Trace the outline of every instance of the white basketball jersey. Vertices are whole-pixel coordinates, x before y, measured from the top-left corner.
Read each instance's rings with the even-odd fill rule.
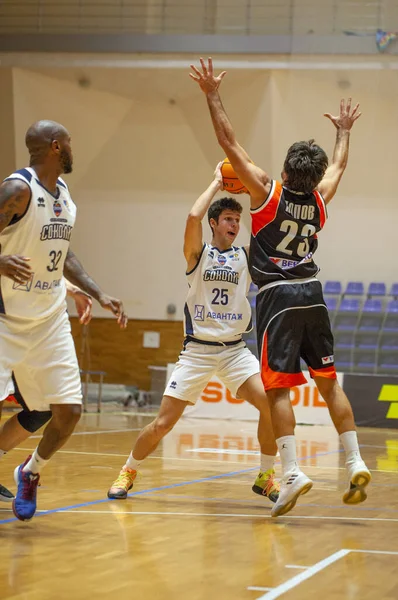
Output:
[[[252,329],[251,310],[247,297],[251,281],[249,273],[247,256],[244,248],[234,247],[222,252],[208,244],[204,244],[200,258],[195,268],[187,274],[189,290],[184,310],[185,316],[185,335],[189,335],[205,341],[233,341],[240,338],[243,333]]]
[[[31,197],[26,213],[21,217],[15,217],[0,235],[0,252],[4,255],[22,255],[31,259],[29,263],[33,273],[32,278],[25,284],[19,284],[4,276],[0,276],[0,313],[12,317],[34,320],[46,318],[66,305],[66,288],[63,276],[64,262],[68,251],[70,239],[76,216],[76,207],[71,198],[66,183],[60,178],[57,182],[57,193],[54,195],[43,186],[32,168],[25,168],[14,173],[5,180],[18,179],[28,184],[31,191]]]

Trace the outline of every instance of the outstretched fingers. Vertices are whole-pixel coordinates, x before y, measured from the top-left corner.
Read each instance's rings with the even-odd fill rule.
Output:
[[[202,78],[202,74],[199,70],[195,65],[191,64],[190,66],[196,75],[196,77],[194,74],[190,73],[189,74],[190,77],[196,81],[200,81]]]
[[[203,74],[206,78],[208,74],[208,71],[204,60],[201,56],[200,61],[203,73]]]

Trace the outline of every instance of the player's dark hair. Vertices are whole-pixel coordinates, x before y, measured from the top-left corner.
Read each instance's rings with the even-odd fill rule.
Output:
[[[304,193],[311,193],[318,185],[322,179],[328,166],[328,157],[324,150],[316,144],[313,139],[308,141],[302,141],[294,143],[288,150],[284,164],[284,171],[287,177],[285,184],[292,191]]]
[[[242,212],[242,206],[239,202],[234,199],[230,197],[225,197],[220,199],[219,199],[212,203],[208,210],[208,220],[210,225],[210,219],[214,219],[218,224],[219,215],[225,210],[231,210],[239,213],[240,215]]]

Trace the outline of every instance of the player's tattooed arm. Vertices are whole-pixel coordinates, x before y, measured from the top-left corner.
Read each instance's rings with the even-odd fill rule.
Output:
[[[9,225],[14,216],[19,216],[23,215],[27,208],[30,200],[31,194],[29,186],[21,180],[14,179],[12,180],[4,181],[0,187],[0,233]]]
[[[187,262],[187,271],[190,272],[196,265],[201,255],[203,247],[203,236],[202,221],[206,214],[210,205],[218,191],[223,189],[223,184],[222,180],[221,167],[222,163],[220,161],[215,170],[213,180],[206,190],[201,194],[194,204],[187,218],[184,239],[184,255]]]
[[[0,188],[0,233],[9,225],[15,216],[20,217],[25,213],[29,205],[31,194],[29,186],[22,181],[16,179],[3,182]],[[24,284],[32,277],[32,270],[28,263],[30,258],[19,255],[0,255],[0,274],[11,279],[19,284]]]
[[[208,58],[208,64],[201,58],[201,71],[193,65],[190,66],[194,72],[189,74],[192,79],[197,82],[207,99],[208,106],[219,145],[222,147],[241,182],[246,186],[250,193],[251,199],[251,207],[256,208],[261,205],[269,192],[271,180],[267,174],[261,169],[253,164],[248,154],[237,141],[233,128],[224,108],[219,94],[218,89],[226,72],[222,72],[219,76],[214,76],[212,58]]]
[[[63,273],[66,279],[97,300],[102,307],[103,308],[110,311],[117,317],[117,321],[122,329],[126,328],[128,320],[127,316],[124,311],[123,305],[121,301],[104,293],[96,283],[88,274],[84,269],[82,265],[74,253],[69,249],[65,261]]]
[[[333,116],[329,113],[325,113],[325,116],[333,123],[336,128],[336,139],[332,162],[326,171],[325,175],[318,187],[319,192],[323,195],[325,202],[328,203],[334,196],[347,165],[349,152],[349,148],[350,132],[355,122],[361,115],[358,104],[351,110],[351,98],[348,98],[347,104],[343,98],[340,103],[340,112],[338,116]]]

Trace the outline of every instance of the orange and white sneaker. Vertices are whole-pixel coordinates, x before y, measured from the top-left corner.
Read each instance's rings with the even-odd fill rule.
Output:
[[[348,486],[343,495],[343,502],[346,504],[357,504],[365,501],[367,497],[366,488],[371,479],[371,474],[365,464],[361,457],[355,457],[355,459],[345,464],[348,472]]]
[[[112,485],[108,491],[108,498],[113,499],[126,499],[128,491],[133,487],[133,483],[137,476],[137,471],[124,466],[120,472],[119,475]]]
[[[274,503],[278,500],[280,489],[280,484],[275,479],[275,473],[274,469],[270,469],[266,471],[259,473],[252,487],[252,491],[255,493],[269,498],[270,501]]]

